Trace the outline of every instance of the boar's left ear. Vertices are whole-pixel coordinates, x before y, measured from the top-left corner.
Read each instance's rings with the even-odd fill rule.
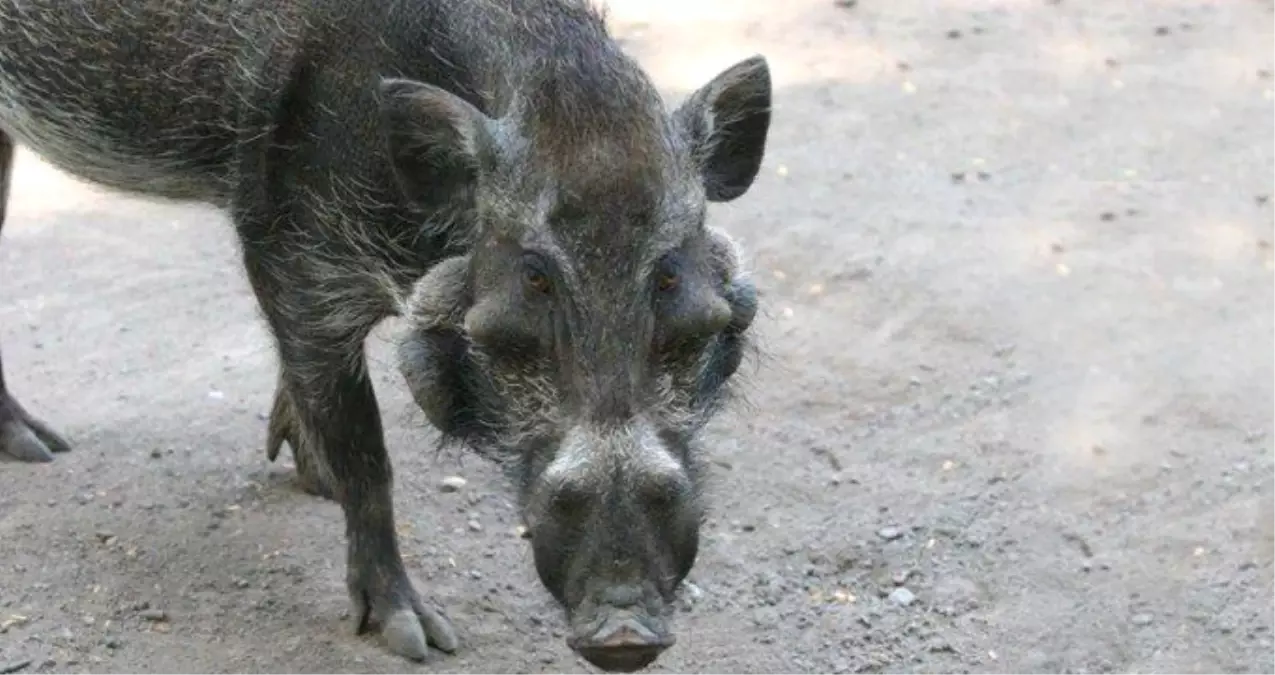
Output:
[[[468,197],[479,172],[485,169],[493,156],[491,128],[495,121],[461,98],[438,87],[409,79],[384,78],[379,82],[380,109],[384,133],[398,183],[408,198],[422,205],[443,206],[448,200]]]
[[[703,181],[709,201],[726,202],[738,198],[749,189],[758,172],[763,158],[771,114],[771,80],[766,59],[759,55],[740,62],[724,71],[691,95],[674,113],[675,118],[689,136],[699,163]]]

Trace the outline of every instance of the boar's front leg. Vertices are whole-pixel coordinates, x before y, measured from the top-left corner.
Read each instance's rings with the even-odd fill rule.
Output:
[[[263,248],[287,247],[287,242],[268,243],[245,237],[245,260],[248,276],[277,342],[281,372],[270,433],[275,452],[280,439],[289,440],[303,470],[302,481],[341,503],[346,521],[347,553],[347,580],[357,632],[379,631],[392,652],[420,661],[426,657],[428,643],[447,653],[458,647],[454,629],[443,613],[425,605],[407,576],[397,540],[392,497],[392,467],[386,450],[377,400],[365,367],[363,342],[372,325],[335,325],[325,310],[324,283],[296,269],[296,257]]]
[[[25,462],[52,462],[55,453],[67,452],[71,447],[61,437],[25,410],[7,390],[4,378],[2,362],[0,365],[0,455],[7,455]],[[5,222],[15,147],[12,137],[0,130],[0,231]]]

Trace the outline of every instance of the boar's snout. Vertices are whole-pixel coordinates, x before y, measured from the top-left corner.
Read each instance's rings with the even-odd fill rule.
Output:
[[[609,672],[633,672],[648,666],[666,649],[675,643],[675,638],[667,629],[663,621],[626,608],[613,605],[600,606],[596,621],[575,622],[572,635],[568,640],[568,645],[596,667]]]
[[[702,513],[693,476],[681,451],[647,422],[635,420],[621,429],[580,425],[568,433],[550,461],[531,484],[524,510],[537,570],[546,588],[556,597],[566,611],[570,627],[569,646],[592,664],[607,671],[630,672],[647,666],[675,642],[666,617],[676,590],[695,562]]]

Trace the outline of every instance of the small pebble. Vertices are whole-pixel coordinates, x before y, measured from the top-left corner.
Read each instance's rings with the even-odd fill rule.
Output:
[[[468,575],[473,579],[477,580],[482,578],[482,573],[477,570],[471,570]]]
[[[877,532],[877,535],[881,538],[890,541],[898,539],[903,536],[903,529],[893,526],[881,527]]]
[[[1170,31],[1169,26],[1159,26],[1154,29],[1154,34],[1158,36],[1164,36],[1169,35]]]
[[[960,39],[962,36],[961,30],[953,29],[946,32],[947,39],[955,40]]]
[[[1102,212],[1099,217],[1101,221],[1106,222],[1113,222],[1116,218],[1116,213],[1108,211],[1106,212]]]
[[[834,0],[834,6],[839,7],[845,9],[849,9],[853,8],[857,6],[858,0]]]
[[[150,457],[153,459],[158,459],[162,458],[163,454],[162,450],[156,449],[150,450]]]
[[[157,622],[166,620],[167,616],[165,610],[154,608],[153,608],[143,610],[140,614],[142,618],[148,621]]]
[[[1150,625],[1153,620],[1152,615],[1145,613],[1134,614],[1130,621],[1136,626],[1140,627]]]
[[[900,587],[895,589],[889,594],[888,599],[893,603],[899,606],[905,607],[911,605],[916,599],[915,594],[905,587]]]
[[[467,525],[468,529],[472,532],[481,532],[483,528],[482,524],[476,520],[468,520]]]
[[[445,493],[450,493],[457,492],[467,484],[467,480],[462,477],[458,476],[448,476],[443,479],[440,484],[441,491]]]

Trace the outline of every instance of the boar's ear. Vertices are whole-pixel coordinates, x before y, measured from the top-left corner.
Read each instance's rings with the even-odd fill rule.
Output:
[[[697,158],[708,199],[717,202],[731,201],[747,192],[758,172],[764,154],[771,114],[771,81],[767,61],[763,56],[753,56],[727,69],[691,95],[675,112],[675,117],[684,131],[689,135]]]
[[[396,78],[382,78],[379,84],[380,110],[385,136],[397,180],[408,198],[422,205],[439,206],[454,198],[467,198],[479,173],[485,169],[492,156],[491,119],[462,98],[435,86],[412,80]]]

